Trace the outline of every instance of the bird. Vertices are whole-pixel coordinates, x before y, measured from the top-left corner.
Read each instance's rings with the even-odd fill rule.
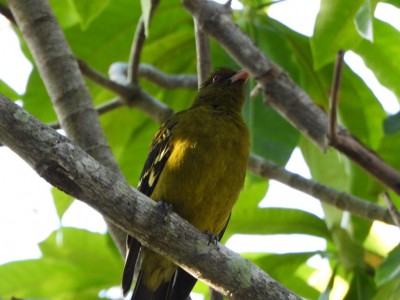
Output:
[[[244,70],[237,71],[224,67],[215,70],[200,87],[197,95],[189,108],[175,114],[159,128],[153,139],[139,180],[138,189],[153,200],[171,205],[172,210],[195,226],[200,232],[207,233],[211,239],[220,240],[225,230],[235,203],[244,184],[250,145],[249,131],[243,119],[241,111],[245,101],[245,85],[250,73]],[[134,275],[138,273],[131,300],[186,300],[195,284],[197,279],[159,254],[141,245],[137,239],[128,235],[126,256],[122,282],[123,292],[125,296],[129,293]]]

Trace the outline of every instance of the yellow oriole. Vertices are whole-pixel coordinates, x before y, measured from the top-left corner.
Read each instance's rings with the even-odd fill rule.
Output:
[[[207,232],[220,239],[229,219],[231,211],[238,197],[244,182],[249,151],[249,135],[248,130],[242,118],[241,111],[245,97],[245,84],[249,74],[245,71],[235,71],[228,68],[220,68],[213,73],[202,85],[194,102],[189,109],[177,113],[158,130],[151,144],[150,152],[144,166],[138,188],[142,192],[156,201],[162,201],[172,205],[173,210],[203,232]],[[139,242],[129,235],[127,241],[127,253],[123,278],[123,290],[126,295],[131,287],[136,262],[139,272],[132,298],[136,300],[157,299],[186,300],[195,283],[196,279],[159,254],[141,246]]]

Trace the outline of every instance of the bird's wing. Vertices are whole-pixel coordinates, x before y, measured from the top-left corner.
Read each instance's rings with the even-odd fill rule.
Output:
[[[175,125],[177,123],[171,120],[163,125],[157,132],[152,141],[149,154],[144,165],[140,178],[138,189],[140,191],[144,194],[150,197],[157,183],[162,170],[172,151],[172,146],[170,143],[172,129]],[[125,264],[122,281],[122,285],[124,294],[125,295],[129,292],[134,274],[136,262],[140,251],[141,244],[133,237],[128,235],[127,238],[127,246]]]

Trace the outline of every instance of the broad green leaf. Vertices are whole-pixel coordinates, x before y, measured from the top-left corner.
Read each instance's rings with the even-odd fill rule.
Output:
[[[14,100],[14,101],[20,98],[20,96],[7,84],[4,81],[0,80],[0,94],[1,94],[10,99],[10,100]]]
[[[0,293],[2,297],[46,298],[51,299],[98,299],[98,294],[100,290],[112,287],[119,283],[120,271],[122,267],[122,260],[113,250],[109,248],[107,236],[78,229],[66,228],[51,234],[40,246],[44,256],[40,259],[15,262],[0,266]]]
[[[251,174],[248,173],[245,181],[243,189],[240,194],[239,198],[235,206],[237,208],[238,212],[243,209],[252,208],[258,208],[259,203],[262,201],[266,194],[268,187],[268,181],[264,180],[256,182],[251,179]]]
[[[375,293],[375,285],[372,279],[370,273],[369,275],[365,269],[357,268],[350,283],[350,287],[344,299],[345,300],[359,300],[372,299]]]
[[[331,231],[333,240],[338,250],[338,257],[339,261],[346,271],[354,271],[355,269],[364,265],[364,250],[362,246],[351,237],[347,231],[342,228],[338,226],[334,226]]]
[[[245,183],[242,191],[232,213],[228,226],[223,237],[222,243],[230,238],[233,234],[237,233],[236,230],[237,230],[236,226],[240,226],[236,222],[240,215],[244,219],[248,218],[248,222],[255,221],[252,219],[254,214],[244,215],[248,212],[254,212],[259,210],[258,204],[261,202],[266,193],[268,186],[268,182],[264,181],[256,181],[252,179],[252,174],[247,174]],[[238,222],[247,222],[239,220]]]
[[[395,277],[399,277],[400,279],[400,244],[393,249],[378,268],[375,277],[375,281],[378,286],[380,286],[395,278]]]
[[[249,106],[245,107],[250,111],[244,111],[244,115],[249,115],[249,119],[248,121],[251,134],[251,147],[253,152],[273,161],[282,166],[286,164],[290,157],[292,152],[297,144],[299,136],[299,132],[296,130],[274,110],[263,103],[259,97],[257,98],[259,99],[251,101]]]
[[[42,121],[46,123],[53,122],[57,120],[51,101],[45,88],[42,80],[40,76],[36,67],[32,71],[28,81],[26,93],[22,96],[23,102],[23,107],[33,115]]]
[[[348,189],[349,180],[343,159],[333,150],[329,149],[324,153],[309,141],[303,138],[301,141],[300,146],[303,156],[310,170],[313,179],[330,187],[343,191],[347,191]],[[343,212],[338,209],[323,203],[321,203],[325,213],[327,225],[330,228],[336,224],[341,224]]]
[[[270,275],[276,280],[297,294],[308,299],[314,299],[318,296],[319,292],[307,284],[307,282],[302,279],[297,272],[301,266],[306,265],[307,260],[316,254],[315,252],[308,252],[304,253],[271,254],[264,255],[260,257],[252,259],[252,255],[243,254],[244,256],[251,259],[256,264]]]
[[[362,57],[365,63],[374,73],[380,83],[394,92],[399,99],[400,96],[400,86],[398,83],[398,79],[400,75],[400,59],[398,55],[400,48],[400,32],[393,27],[385,22],[376,19],[374,22],[374,43],[364,40],[353,50]]]
[[[79,24],[68,28],[64,32],[71,47],[74,54],[105,75],[111,63],[118,61],[127,61],[129,56],[132,39],[135,29],[134,25],[140,16],[140,5],[139,1],[121,0],[118,1],[110,1],[108,5],[104,6],[102,11],[92,20],[89,27],[84,32]]]
[[[326,88],[323,77],[314,70],[309,40],[309,38],[302,35],[273,19],[264,14],[262,15],[257,15],[255,26],[256,30],[256,37],[258,45],[263,52],[287,72],[307,92],[318,105],[327,105],[327,95]]]
[[[398,276],[379,287],[373,300],[380,300],[384,299],[387,300],[398,300],[400,293],[400,276]]]
[[[51,191],[53,198],[54,204],[56,208],[57,214],[59,218],[59,220],[61,220],[64,214],[70,206],[74,200],[74,198],[66,194],[58,189],[54,187],[51,190]]]
[[[109,4],[110,0],[93,0],[87,1],[77,0],[73,0],[72,2],[77,12],[83,30],[85,30],[90,24],[102,11]]]
[[[328,0],[322,0],[321,3],[320,10],[317,17],[313,36],[311,39],[311,45],[314,61],[314,68],[317,70],[327,64],[334,62],[336,57],[336,53],[340,50],[347,50],[353,48],[360,42],[361,38],[356,29],[355,24],[355,20],[357,13],[362,5],[364,4],[365,0],[353,0],[355,1],[339,0],[334,1]]]
[[[371,0],[366,0],[364,4],[361,6],[356,15],[356,17],[355,22],[358,33],[364,38],[370,41],[373,41],[373,10],[371,6],[373,4],[369,1]]]
[[[78,282],[84,279],[82,274],[77,266],[67,261],[57,260],[49,258],[43,258],[38,260],[29,260],[14,262],[0,266],[0,275],[2,279],[0,282],[0,294],[7,299],[12,297],[25,298],[25,297],[34,298],[69,299],[72,299],[73,292],[82,289],[83,282]],[[94,299],[94,292],[89,299]]]
[[[65,227],[52,233],[46,240],[39,244],[44,258],[65,259],[78,264],[82,267],[84,267],[83,272],[92,272],[91,269],[101,261],[106,270],[110,266],[109,272],[116,271],[113,267],[119,267],[122,263],[122,259],[113,252],[110,252],[107,235],[96,233],[81,229]],[[96,253],[95,257],[92,253]],[[108,276],[112,274],[107,274]]]
[[[377,148],[383,136],[382,127],[382,122],[386,115],[380,103],[370,89],[360,77],[347,67],[343,68],[339,97],[339,105],[340,121],[349,131],[370,148],[375,149]],[[354,116],[357,116],[356,122]],[[333,68],[331,74],[333,74]]]
[[[395,114],[390,116],[389,116],[385,119],[383,124],[384,132],[387,135],[389,135],[397,133],[400,131],[400,114],[399,112]]]
[[[291,234],[295,233],[302,234],[307,234],[320,237],[327,239],[330,239],[330,234],[324,221],[314,215],[304,211],[294,209],[274,208],[250,208],[241,207],[240,211],[236,211],[235,207],[227,231],[242,234]]]
[[[80,22],[80,18],[74,4],[74,0],[58,1],[60,0],[49,0],[50,3],[53,11],[56,16],[57,20],[62,28],[64,29],[75,25]],[[90,2],[88,1],[80,1],[83,2]]]
[[[379,155],[384,161],[395,169],[400,169],[400,161],[398,158],[399,145],[398,143],[400,136],[400,132],[397,132],[397,133],[383,137],[379,146],[377,150],[376,150]]]

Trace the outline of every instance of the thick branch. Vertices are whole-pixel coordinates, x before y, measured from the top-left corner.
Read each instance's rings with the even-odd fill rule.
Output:
[[[315,105],[308,95],[297,86],[291,79],[269,60],[265,56],[231,19],[226,7],[211,1],[193,0],[183,0],[184,5],[191,14],[197,19],[203,30],[216,39],[223,48],[241,65],[252,73],[264,89],[265,101],[274,108],[296,127],[323,149],[327,146],[326,138],[328,126],[328,118],[324,112]],[[338,141],[331,145],[343,153],[359,165],[370,174],[400,195],[400,174],[346,131],[341,130],[338,134]]]
[[[82,77],[77,63],[58,23],[47,1],[41,0],[10,0],[9,4],[17,24],[23,35],[32,54],[50,97],[62,127],[70,138],[100,162],[121,176],[119,168],[113,157],[105,136],[102,130],[87,87]],[[122,254],[125,250],[125,233],[109,224],[109,230]]]
[[[220,244],[216,245],[208,245],[209,237],[200,233],[190,224],[174,213],[168,213],[150,199],[131,187],[122,178],[100,164],[79,147],[73,144],[69,140],[31,116],[26,111],[0,95],[0,141],[9,147],[25,160],[36,172],[50,183],[72,196],[85,202],[105,216],[125,231],[133,235],[143,244],[164,255],[192,274],[205,282],[223,294],[234,299],[300,299],[278,283],[252,263]]]

